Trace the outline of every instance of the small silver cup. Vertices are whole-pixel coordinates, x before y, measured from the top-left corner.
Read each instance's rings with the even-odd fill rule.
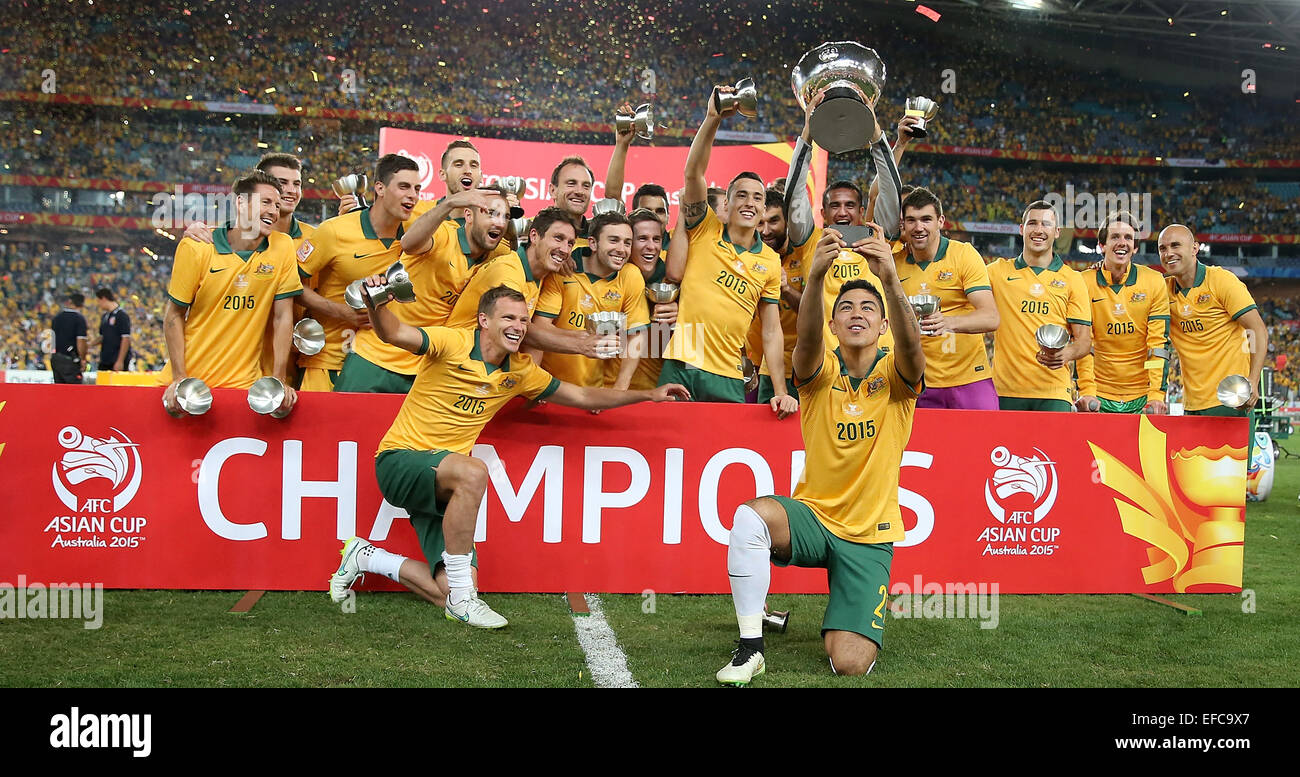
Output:
[[[300,320],[295,324],[292,334],[292,341],[295,348],[303,355],[310,356],[319,353],[325,345],[325,333],[322,325],[314,319],[308,317]]]
[[[1226,377],[1220,381],[1217,387],[1217,397],[1222,405],[1234,409],[1243,407],[1249,399],[1251,394],[1251,389],[1249,381],[1245,376],[1234,374]]]
[[[626,207],[621,199],[613,198],[603,198],[594,202],[592,208],[593,218],[607,212],[617,213],[621,215],[626,215]]]
[[[908,299],[919,319],[940,311],[941,301],[937,296],[927,294],[910,296]]]
[[[180,412],[167,411],[174,417],[181,417],[186,414],[193,415],[202,415],[210,409],[213,401],[211,390],[200,378],[190,377],[183,380],[178,384],[175,395],[176,401],[180,408]]]
[[[332,182],[332,189],[339,199],[349,194],[354,195],[360,208],[367,207],[365,196],[368,181],[365,174],[357,173],[343,176]]]
[[[290,411],[283,411],[279,409],[286,395],[285,385],[275,377],[267,376],[254,382],[249,389],[247,398],[250,408],[257,413],[283,419]]]
[[[938,111],[938,104],[929,98],[921,96],[907,98],[905,105],[905,116],[914,116],[920,120],[910,129],[909,134],[914,138],[924,138],[929,135],[926,127],[927,122],[935,117]]]
[[[367,287],[363,279],[355,280],[345,288],[345,302],[355,310],[366,310],[365,298],[361,295],[368,293],[376,306],[381,306],[389,302],[389,292],[397,302],[406,303],[414,302],[416,298],[409,274],[402,262],[398,260],[385,271],[386,284],[378,287]]]
[[[679,285],[671,283],[658,282],[650,284],[645,287],[645,293],[648,299],[651,303],[658,304],[671,303],[677,299],[679,292]]]
[[[757,116],[757,96],[755,82],[749,78],[745,78],[737,82],[733,93],[723,93],[715,88],[712,98],[719,115],[725,117],[737,113],[744,117],[753,118]]]
[[[1039,327],[1035,332],[1036,342],[1045,350],[1060,350],[1070,343],[1071,339],[1069,331],[1064,327],[1053,324],[1046,324]]]
[[[620,134],[629,130],[633,131],[637,137],[647,140],[652,140],[654,132],[653,107],[648,102],[637,107],[632,115],[616,112],[615,121],[616,129]]]

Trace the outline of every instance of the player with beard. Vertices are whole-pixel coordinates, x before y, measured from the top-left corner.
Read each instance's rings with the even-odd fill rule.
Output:
[[[1250,293],[1240,279],[1227,269],[1203,264],[1197,259],[1199,245],[1190,228],[1175,223],[1161,231],[1158,238],[1158,249],[1168,286],[1171,317],[1170,336],[1179,355],[1185,394],[1185,412],[1190,415],[1251,416],[1249,412],[1257,403],[1260,374],[1268,356],[1268,331]],[[1233,374],[1245,376],[1251,387],[1251,395],[1241,408],[1227,408],[1217,400],[1217,384],[1224,378]],[[1253,446],[1253,427],[1250,439]]]
[[[765,244],[781,256],[782,268],[780,314],[784,340],[784,351],[786,362],[786,382],[789,393],[797,398],[797,392],[792,379],[792,355],[797,333],[797,315],[805,283],[804,276],[816,244],[810,241],[798,246],[792,245],[788,235],[784,194],[770,188],[766,195],[764,216],[760,228],[760,234]],[[760,326],[756,320],[750,329],[747,344],[747,353],[751,361],[759,365],[758,402],[767,403],[774,395],[773,380],[766,361],[762,359]]]
[[[902,200],[903,246],[895,255],[895,268],[906,295],[935,295],[940,301],[940,310],[919,320],[924,336],[921,341],[926,358],[927,386],[916,407],[997,410],[998,401],[985,348],[983,334],[997,329],[1000,319],[984,260],[973,245],[944,237],[939,233],[944,221],[941,201],[929,190],[922,187],[913,190]]]
[[[214,230],[212,244],[184,238],[178,244],[168,287],[164,323],[168,361],[160,374],[161,385],[165,385],[164,404],[171,413],[180,412],[175,394],[178,383],[189,376],[199,378],[209,386],[246,389],[262,376],[260,360],[269,320],[274,322],[274,376],[286,384],[286,395],[279,409],[290,410],[296,402],[296,393],[286,382],[293,323],[293,298],[303,292],[295,267],[292,239],[275,230],[282,194],[277,180],[264,172],[254,171],[235,182],[232,191],[237,201],[235,226]]]
[[[708,103],[708,111],[692,143],[686,163],[682,215],[687,234],[689,256],[682,280],[678,323],[665,354],[659,382],[686,384],[698,401],[745,402],[741,360],[747,332],[755,316],[761,319],[764,358],[771,364],[773,374],[784,374],[783,337],[778,307],[780,295],[780,257],[762,242],[758,229],[764,209],[765,191],[761,178],[753,172],[743,172],[733,178],[728,187],[728,219],[724,223],[707,203],[706,173],[714,139],[721,121],[717,95],[734,87],[718,87]],[[784,384],[777,387],[770,406],[781,419],[797,411],[797,403]]]
[[[562,159],[553,170],[550,178],[553,206],[563,211],[574,227],[577,235],[574,251],[574,260],[579,262],[581,257],[588,249],[589,223],[585,215],[591,203],[591,197],[594,184],[594,173],[580,156],[571,156]]]
[[[803,131],[797,140],[787,177],[786,202],[788,239],[793,245],[818,244],[822,235],[822,228],[815,226],[806,184],[811,158],[811,114],[824,97],[817,95],[806,107]],[[899,193],[902,186],[891,146],[878,126],[878,135],[868,144],[872,159],[877,171],[881,194],[876,203],[876,222],[886,225],[886,238],[892,241],[899,231]],[[857,226],[862,218],[863,195],[858,186],[851,181],[839,180],[830,184],[822,195],[822,223],[827,226]],[[822,290],[826,311],[830,309],[842,283],[860,278],[879,287],[878,280],[872,276],[864,257],[857,252],[845,250],[838,255],[827,272]],[[886,328],[879,346],[887,350],[891,347],[894,330]],[[835,336],[828,329],[823,335],[833,342]]]
[[[386,500],[408,512],[425,558],[424,562],[391,553],[355,536],[343,546],[342,561],[330,580],[330,596],[336,603],[344,600],[350,587],[363,572],[382,574],[444,610],[446,619],[485,629],[503,628],[508,622],[477,597],[473,568],[476,564],[473,538],[478,511],[486,492],[489,474],[483,462],[470,456],[475,442],[487,422],[515,395],[597,411],[645,401],[663,402],[690,397],[682,386],[664,386],[651,391],[625,391],[575,386],[555,379],[520,351],[531,315],[521,293],[501,285],[490,289],[477,300],[476,324],[473,328],[413,327],[394,316],[394,304],[376,308],[366,295],[377,335],[421,357],[416,379],[375,456],[376,479]],[[366,279],[370,287],[383,286],[382,276]],[[565,220],[562,228],[572,236],[572,226]]]
[[[829,318],[839,346],[833,348],[823,335],[828,317],[820,294],[803,294],[798,315],[798,336],[794,354],[794,377],[800,393],[800,424],[806,456],[805,475],[790,497],[766,495],[737,506],[729,536],[727,566],[740,637],[731,661],[716,673],[718,683],[743,686],[766,670],[762,620],[772,565],[827,568],[829,598],[820,633],[835,674],[862,675],[872,671],[882,642],[894,543],[905,539],[898,499],[900,462],[912,428],[916,399],[923,389],[926,363],[915,315],[897,278],[889,244],[876,224],[874,234],[851,246],[869,260],[872,273],[884,282],[881,290],[858,278],[842,284]],[[848,248],[833,227],[826,228],[809,268],[809,284],[816,289],[840,251]],[[878,344],[882,330],[897,327],[894,352],[885,352]]]
[[[1130,213],[1120,212],[1109,217],[1098,232],[1098,243],[1104,257],[1099,267],[1082,272],[1091,304],[1092,322],[1092,351],[1076,361],[1079,395],[1076,406],[1079,411],[1096,410],[1113,413],[1167,413],[1166,395],[1169,351],[1169,299],[1164,277],[1159,271],[1132,262],[1137,246],[1137,221]]]
[[[1022,217],[1023,254],[1013,259],[999,259],[987,265],[989,280],[998,308],[1000,323],[994,335],[994,380],[999,398],[999,408],[1005,410],[1068,411],[1072,409],[1069,371],[1063,367],[1090,352],[1092,319],[1087,290],[1082,277],[1053,253],[1053,246],[1059,235],[1055,210],[1049,202],[1039,200],[1029,204]],[[1065,347],[1049,351],[1040,347],[1036,340],[1036,330],[1047,323],[1065,327],[1073,338]]]
[[[629,261],[633,248],[633,228],[625,217],[615,212],[606,212],[591,220],[591,253],[585,259],[580,271],[571,275],[549,274],[544,281],[532,326],[578,332],[585,330],[587,316],[599,312],[620,312],[625,314],[627,345],[611,388],[628,389],[640,359],[645,354],[649,316],[644,292],[645,282],[640,269]],[[542,367],[560,380],[580,386],[605,386],[608,361],[575,354],[552,353],[541,356]]]

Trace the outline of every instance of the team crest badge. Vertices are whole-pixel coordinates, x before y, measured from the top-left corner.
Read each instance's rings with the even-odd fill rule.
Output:
[[[507,375],[500,381],[500,387],[507,390],[513,388],[518,382],[513,376]]]
[[[884,387],[886,382],[885,378],[881,376],[878,376],[871,379],[868,383],[868,395],[872,395]]]
[[[1208,293],[1203,293],[1197,297],[1196,304],[1203,304],[1209,302],[1211,299],[1211,295]]]
[[[267,263],[259,263],[254,272],[255,275],[262,276],[274,274],[275,269],[274,265]]]
[[[753,268],[754,273],[765,273],[767,270],[766,266],[760,263],[756,263]]]
[[[616,302],[622,298],[622,295],[617,290],[611,289],[601,298],[605,301],[610,302]]]
[[[737,259],[734,263],[734,267],[737,273],[745,273],[745,266],[743,262]]]
[[[234,283],[234,287],[242,289],[247,287],[249,283],[245,274],[238,274]]]
[[[1147,294],[1143,292],[1136,292],[1132,294],[1131,299],[1132,302],[1139,302],[1143,301],[1147,299]]]
[[[938,274],[937,279],[939,281],[950,281],[953,277],[953,273],[948,270],[943,270]]]
[[[1050,281],[1048,285],[1054,288],[1062,289],[1066,287],[1067,285],[1065,281],[1061,279],[1055,279]]]
[[[1044,292],[1044,286],[1040,283],[1034,283],[1030,288],[1030,293],[1036,296],[1041,296]]]
[[[854,418],[860,417],[864,412],[858,404],[851,402],[845,402],[842,407],[843,412],[846,416]]]

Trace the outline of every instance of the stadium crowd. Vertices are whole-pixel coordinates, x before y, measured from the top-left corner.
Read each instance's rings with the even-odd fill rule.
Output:
[[[790,138],[800,130],[799,111],[789,87],[791,68],[803,52],[824,41],[827,29],[874,45],[887,65],[889,95],[927,94],[940,101],[944,126],[935,143],[1062,153],[1248,159],[1300,158],[1300,142],[1292,131],[1297,106],[1145,83],[1113,73],[1061,65],[1023,51],[999,57],[977,25],[937,24],[922,37],[894,19],[867,15],[849,3],[739,5],[721,0],[685,4],[636,2],[595,4],[574,0],[537,4],[452,0],[434,6],[435,14],[413,0],[389,0],[385,13],[395,23],[377,26],[371,8],[344,0],[328,0],[305,5],[253,0],[234,13],[211,3],[168,7],[97,5],[72,12],[59,8],[35,18],[15,14],[0,23],[12,47],[0,57],[0,77],[18,89],[37,90],[52,67],[60,94],[302,105],[498,119],[607,119],[620,103],[652,91],[663,125],[689,129],[700,114],[708,85],[753,77],[765,108],[742,128]],[[270,40],[287,56],[267,58],[263,67],[246,67]],[[957,63],[955,92],[941,90],[944,73]],[[778,36],[782,46],[753,46],[753,41]]]

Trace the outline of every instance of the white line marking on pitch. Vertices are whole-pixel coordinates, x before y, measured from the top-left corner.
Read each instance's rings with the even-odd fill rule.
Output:
[[[604,688],[635,688],[639,686],[628,669],[626,656],[618,644],[615,636],[604,615],[599,598],[591,593],[583,595],[590,611],[590,615],[574,615],[573,620],[578,640],[584,652],[594,686]]]

